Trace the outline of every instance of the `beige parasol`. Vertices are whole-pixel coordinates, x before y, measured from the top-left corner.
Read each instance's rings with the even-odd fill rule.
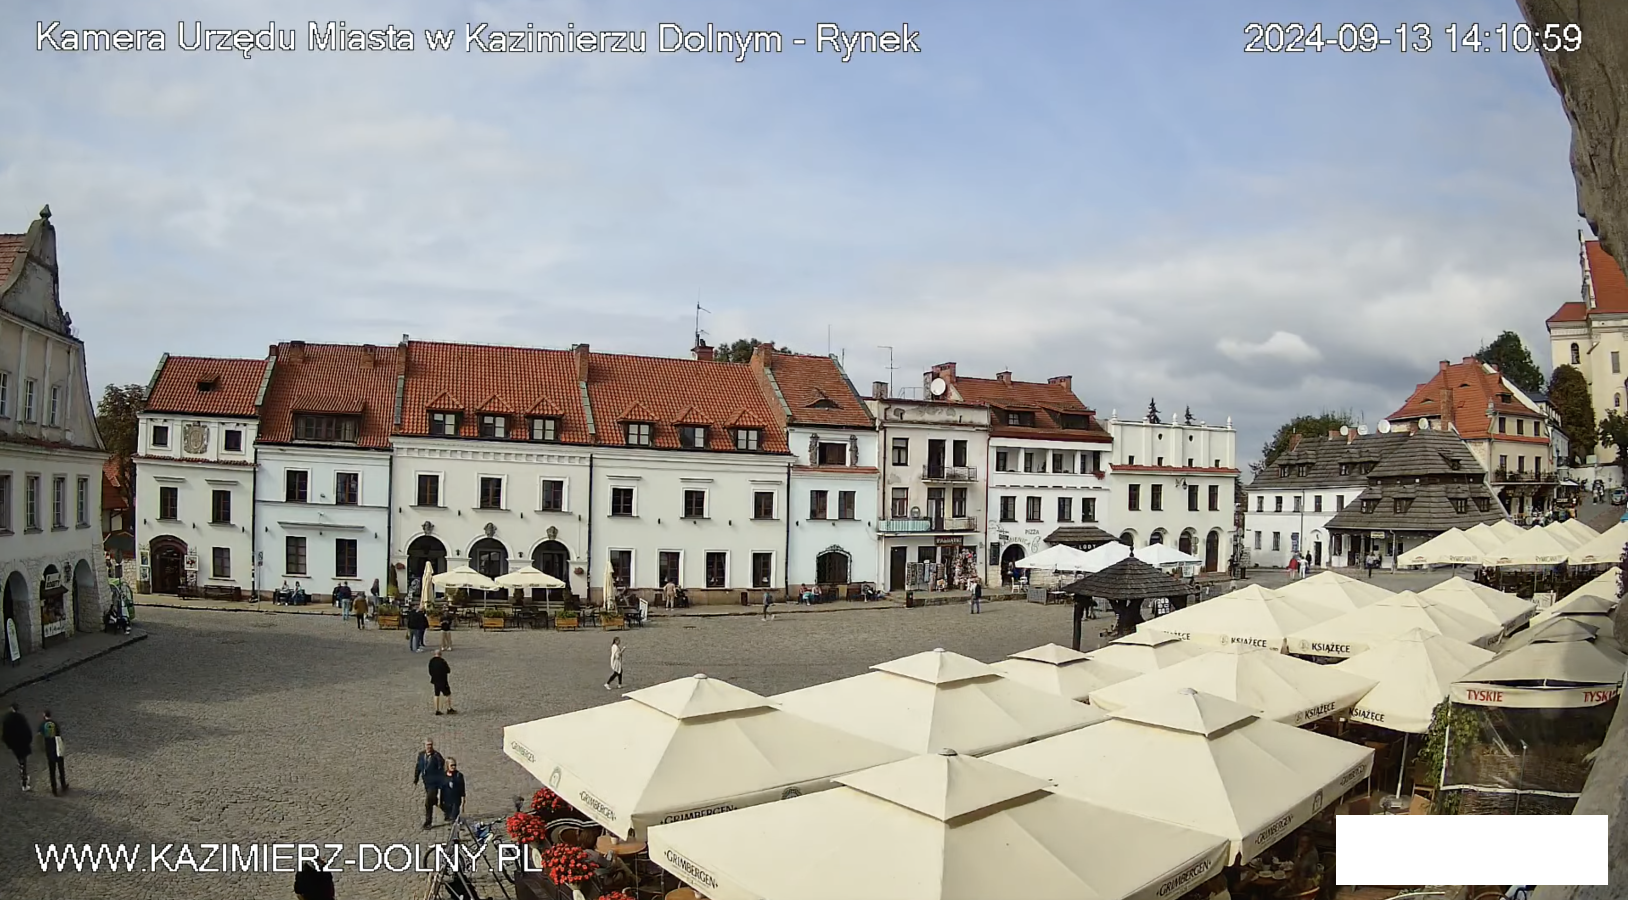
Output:
[[[1135,678],[1140,673],[1094,660],[1083,653],[1054,644],[1020,652],[992,665],[1007,677],[1047,692],[1073,700],[1086,701],[1092,692],[1110,685]]]
[[[1423,734],[1428,731],[1436,708],[1447,696],[1451,684],[1473,668],[1493,658],[1493,652],[1455,639],[1414,628],[1397,638],[1377,644],[1374,648],[1342,661],[1331,668],[1370,678],[1378,684],[1357,702],[1349,718],[1403,733]]]
[[[1110,712],[1144,703],[1184,688],[1194,688],[1242,704],[1269,719],[1291,725],[1304,725],[1348,708],[1375,686],[1375,680],[1263,649],[1237,644],[1097,691],[1091,695],[1092,705]]]
[[[1474,616],[1498,624],[1507,630],[1531,617],[1535,608],[1533,603],[1490,587],[1455,576],[1420,592],[1420,596],[1448,604]]]
[[[495,579],[496,584],[504,588],[515,589],[561,589],[566,587],[564,582],[531,566],[527,565],[515,571],[500,576]]]
[[[1090,659],[1139,673],[1152,672],[1213,651],[1215,647],[1184,640],[1154,631],[1138,631],[1117,639],[1087,655]]]
[[[433,582],[436,586],[444,588],[458,588],[478,590],[495,590],[499,587],[492,579],[467,566],[461,566],[433,576]]]

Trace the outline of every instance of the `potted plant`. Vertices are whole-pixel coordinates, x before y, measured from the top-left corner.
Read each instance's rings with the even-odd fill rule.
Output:
[[[555,628],[558,630],[574,630],[578,628],[579,622],[578,610],[572,607],[568,607],[556,615],[555,620]]]
[[[531,801],[530,812],[546,822],[562,816],[579,815],[576,809],[551,789],[544,787],[535,792]]]
[[[395,602],[385,602],[380,605],[376,615],[376,620],[380,629],[392,629],[401,628],[402,620],[400,607]]]
[[[557,844],[549,847],[541,853],[542,868],[555,885],[574,887],[590,881],[597,874],[597,868],[583,848],[567,844]]]

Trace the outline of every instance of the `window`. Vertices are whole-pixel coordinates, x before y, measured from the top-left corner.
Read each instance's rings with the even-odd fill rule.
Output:
[[[1197,485],[1189,485],[1187,490],[1188,496],[1188,507],[1189,511],[1200,511],[1200,487]]]
[[[88,477],[80,477],[77,481],[76,508],[76,524],[82,527],[88,525],[90,482]]]
[[[358,418],[346,416],[328,416],[302,415],[295,418],[295,436],[296,440],[330,442],[355,443],[358,438]],[[441,433],[436,431],[432,428],[432,433]]]
[[[0,372],[0,417],[9,416],[10,410],[9,373],[5,372]]]
[[[1340,463],[1339,468],[1339,474],[1342,476],[1350,475],[1351,467],[1349,463]]]
[[[1331,536],[1331,551],[1333,555],[1337,557],[1343,553],[1343,534],[1336,533]]]
[[[1298,513],[1303,511],[1303,496],[1299,495],[1291,497],[1292,503],[1292,511]]]
[[[769,552],[753,552],[752,557],[752,587],[764,589],[770,588],[772,584],[773,554]]]
[[[1073,500],[1069,497],[1059,497],[1057,500],[1057,522],[1073,522],[1072,507]]]
[[[609,563],[614,577],[617,582],[627,586],[631,586],[633,573],[633,551],[624,549],[610,550],[609,557]]]
[[[1284,508],[1284,498],[1281,496],[1274,496],[1274,512],[1283,512]]]
[[[824,490],[812,490],[810,494],[810,519],[822,520],[827,518],[827,506],[828,492]]]
[[[37,384],[34,379],[25,379],[25,391],[23,413],[23,421],[32,423],[36,421],[36,402]]]
[[[1163,455],[1156,458],[1155,466],[1162,467],[1165,465]]]
[[[843,443],[831,442],[823,442],[818,445],[816,464],[823,466],[847,466],[847,445]]]
[[[1508,471],[1508,455],[1500,455],[1498,469],[1504,472]]]
[[[1477,497],[1475,500],[1477,507],[1480,512],[1489,512],[1491,504],[1490,498],[1484,497]]]
[[[53,529],[62,529],[66,527],[66,503],[67,481],[65,476],[55,476],[52,483]]]
[[[1102,451],[1091,451],[1091,469],[1093,473],[1103,471],[1102,466]]]
[[[1620,393],[1616,393],[1613,397],[1613,404],[1614,408],[1621,408],[1622,402]]]
[[[1128,485],[1127,502],[1127,509],[1130,511],[1136,511],[1140,510],[1140,485],[1136,484]]]
[[[952,507],[951,516],[959,518],[967,516],[967,499],[968,493],[966,488],[952,488]]]
[[[1365,499],[1360,502],[1361,513],[1366,514],[1372,514],[1377,510],[1379,499]]]
[[[285,540],[285,573],[291,575],[307,575],[307,567],[306,538],[299,536],[287,536]]]
[[[1516,456],[1517,472],[1524,473],[1526,470],[1526,456]]]
[[[1127,461],[1126,465],[1130,466],[1134,466],[1136,458],[1134,455],[1130,455],[1127,457]]]
[[[559,425],[559,419],[551,417],[539,417],[531,419],[530,425],[531,441],[552,442],[558,441]]]
[[[682,447],[693,449],[705,449],[707,445],[707,430],[705,426],[682,425],[678,427],[679,442]]]
[[[1000,472],[1010,472],[1009,451],[1004,449],[996,450],[995,463],[995,471]]]
[[[340,538],[335,540],[335,578],[353,578],[357,577],[358,559],[358,543],[356,539]]]
[[[775,493],[770,491],[754,492],[753,511],[753,518],[761,520],[775,519]]]
[[[1208,488],[1208,510],[1213,511],[1219,511],[1219,485],[1210,485]]]
[[[630,446],[650,447],[652,438],[652,426],[648,423],[629,422],[624,424],[624,431],[625,443]]]
[[[1619,351],[1610,351],[1610,363],[1612,374],[1621,374],[1620,355]]]
[[[1342,511],[1346,505],[1346,498],[1342,495],[1336,495],[1335,499],[1336,505],[1336,511]]]
[[[1038,497],[1026,497],[1026,520],[1030,522],[1037,522],[1042,521],[1042,498]]]
[[[705,554],[705,583],[707,588],[716,589],[727,587],[727,553],[719,551],[710,551]]]
[[[893,488],[890,501],[890,516],[895,519],[903,519],[908,517],[908,488]]]
[[[1061,452],[1053,452],[1051,455],[1051,468],[1054,473],[1071,473],[1069,466],[1069,460],[1072,455],[1066,455]]]
[[[359,505],[359,473],[337,472],[335,476],[334,495],[334,504],[339,505]]]
[[[736,450],[745,451],[756,451],[760,448],[761,440],[761,429],[749,428],[739,428],[734,430],[734,442]]]
[[[1007,413],[1006,417],[1008,426],[1034,427],[1035,423],[1035,416],[1033,412],[1018,412],[1015,411]]]
[[[1525,435],[1525,419],[1516,419],[1516,435]]]
[[[285,501],[305,503],[308,499],[308,489],[309,473],[301,470],[288,470],[285,474]]]
[[[620,517],[630,517],[635,515],[635,490],[631,487],[613,487],[611,491],[610,506],[610,515]]]
[[[155,425],[151,427],[150,436],[150,445],[153,447],[166,448],[169,446],[169,426]]]
[[[689,489],[683,491],[683,518],[698,519],[707,518],[707,495],[705,490]]]
[[[556,479],[541,479],[538,511],[565,511],[565,481]]]
[[[678,585],[682,583],[681,566],[681,554],[677,551],[659,551],[658,556],[658,581],[663,588],[668,584]]]
[[[892,464],[896,466],[907,466],[909,462],[909,438],[894,438],[892,441]]]
[[[1278,551],[1281,549],[1281,533],[1274,531],[1271,538],[1271,550]]]
[[[230,490],[212,490],[211,520],[212,524],[231,524],[231,502],[232,498]]]
[[[1503,416],[1499,416],[1497,422],[1498,433],[1502,434],[1507,433],[1507,426],[1506,417]]]
[[[1062,428],[1066,430],[1084,430],[1089,428],[1089,417],[1084,415],[1076,414],[1063,413],[1059,415],[1059,423]]]
[[[856,516],[856,491],[839,491],[838,496],[838,519],[847,520],[854,520]],[[961,502],[964,508],[965,498],[964,500],[965,489],[958,489],[962,495]],[[964,511],[960,513],[955,515],[964,515]]]
[[[1253,532],[1253,549],[1259,552],[1262,548],[1262,532],[1258,530]]]
[[[421,507],[441,507],[440,488],[440,475],[419,473],[417,477],[417,495],[415,505]]]
[[[211,577],[215,579],[227,579],[231,577],[230,556],[230,548],[214,547],[211,553]]]
[[[0,474],[0,533],[12,533],[11,498],[12,477],[10,473]]]
[[[236,429],[226,429],[223,433],[223,449],[227,452],[242,452],[242,445],[243,431]]]
[[[1264,495],[1256,495],[1256,512],[1264,512],[1264,507],[1265,499]]]
[[[1097,520],[1096,507],[1096,498],[1092,497],[1087,497],[1081,499],[1081,513],[1080,520],[1083,522],[1094,522]]]
[[[430,426],[429,431],[431,435],[442,436],[457,436],[461,425],[461,414],[456,412],[431,412],[429,416]]]
[[[1150,486],[1150,510],[1155,511],[1162,511],[1162,493],[1163,485],[1155,484]]]
[[[957,467],[963,467],[967,466],[968,443],[966,440],[954,440],[952,443],[952,455],[951,465]]]
[[[1036,472],[1036,453],[1032,451],[1025,451],[1023,454],[1023,472],[1030,473]],[[1043,471],[1043,457],[1042,455],[1041,467],[1040,471]]]
[[[1570,346],[1570,363],[1573,365],[1580,365],[1580,349],[1579,344],[1573,342]]]
[[[59,419],[61,396],[61,387],[57,385],[52,385],[49,390],[48,411],[47,424],[54,427],[59,424]]]
[[[481,476],[479,480],[479,491],[478,504],[480,509],[495,510],[503,509],[503,477]]]
[[[999,511],[1000,521],[1005,522],[1016,522],[1016,496],[1002,496],[999,501]]]
[[[158,519],[163,520],[178,520],[178,487],[163,486],[159,490]],[[30,508],[27,518],[30,527],[34,527],[34,515],[32,511],[33,500],[32,495],[33,485],[30,484],[30,495],[28,499],[28,504]],[[31,483],[35,479],[30,478]]]
[[[479,418],[478,429],[479,436],[483,438],[502,438],[507,437],[507,421],[505,415],[481,414]]]
[[[1393,511],[1397,514],[1406,514],[1410,508],[1413,501],[1408,498],[1395,498],[1393,501]]]
[[[1451,502],[1454,512],[1458,514],[1464,514],[1468,512],[1469,502],[1468,498],[1453,498]]]
[[[1313,495],[1313,512],[1323,512],[1323,495]]]

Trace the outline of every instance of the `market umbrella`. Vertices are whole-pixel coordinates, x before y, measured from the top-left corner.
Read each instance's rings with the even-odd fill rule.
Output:
[[[1600,536],[1601,532],[1598,532],[1586,523],[1575,517],[1571,517],[1557,524],[1569,531],[1581,542],[1586,543]]]
[[[657,823],[726,811],[830,787],[831,777],[905,758],[908,753],[780,711],[763,697],[723,681],[697,674],[628,693],[623,701],[506,727],[503,739],[506,754],[591,819],[626,839]]]
[[[952,753],[918,757],[841,777],[837,789],[693,821],[658,826],[650,831],[650,858],[712,900],[827,900],[834,897],[904,900],[984,900],[1001,897],[1041,900],[1167,900],[1199,885],[1222,869],[1229,849],[1225,839],[1056,794],[1041,780],[978,759]]]
[[[1459,704],[1511,708],[1569,709],[1596,706],[1617,698],[1628,666],[1628,657],[1613,643],[1597,636],[1594,629],[1562,617],[1539,625],[1517,637],[1526,638],[1523,643],[1512,645],[1491,660],[1466,673],[1452,685],[1452,699]]]
[[[1617,604],[1604,598],[1586,595],[1572,599],[1552,617],[1566,619],[1587,625],[1596,629],[1601,637],[1614,638],[1614,628],[1613,615]]]
[[[1510,628],[1532,617],[1535,607],[1534,603],[1487,586],[1455,576],[1419,592],[1421,596],[1455,607],[1475,617],[1499,624],[1504,629]]]
[[[1446,603],[1411,592],[1405,591],[1366,607],[1303,629],[1288,636],[1288,653],[1324,657],[1352,657],[1386,641],[1397,638],[1416,628],[1443,635],[1483,647],[1503,632],[1495,623],[1474,616]]]
[[[1404,553],[1400,560],[1401,565],[1407,567],[1448,564],[1477,564],[1487,551],[1471,540],[1465,532],[1457,528],[1451,528],[1413,549]]]
[[[1288,635],[1340,615],[1338,609],[1302,600],[1286,598],[1254,585],[1160,617],[1141,626],[1140,630],[1156,631],[1186,640],[1218,646],[1240,643],[1272,650],[1282,650]]]
[[[1216,648],[1187,641],[1154,631],[1139,631],[1117,639],[1086,655],[1091,659],[1120,668],[1128,669],[1140,674],[1155,671],[1215,651]]]
[[[496,584],[504,588],[513,589],[558,589],[565,588],[566,584],[558,578],[543,572],[529,565],[500,576],[495,579]]]
[[[499,588],[496,582],[479,572],[467,566],[461,566],[433,576],[432,580],[435,586],[446,588],[457,588],[483,590],[495,590]]]
[[[1542,611],[1537,615],[1540,617],[1549,613],[1554,608],[1577,596],[1586,595],[1594,595],[1608,598],[1615,598],[1619,597],[1618,585],[1620,576],[1620,568],[1615,565],[1568,594],[1551,606],[1549,610]]]
[[[781,708],[809,719],[917,754],[947,748],[971,755],[981,755],[1029,741],[1100,723],[1105,716],[1092,708],[1003,676],[999,670],[963,655],[936,649],[873,666],[871,672],[778,695],[773,699]]]
[[[1244,705],[1187,688],[1111,714],[1107,723],[994,754],[989,761],[1055,782],[1057,792],[1105,807],[1150,817],[1227,838],[1238,861],[1248,861],[1268,849],[1368,776],[1374,758],[1372,749],[1262,718]]]
[[[1576,545],[1561,537],[1559,533],[1540,528],[1532,528],[1486,554],[1481,561],[1483,565],[1491,567],[1540,566],[1554,565],[1565,561]]]
[[[1198,564],[1202,561],[1195,556],[1178,550],[1163,543],[1150,544],[1135,550],[1132,555],[1139,559],[1152,565],[1161,567]]]
[[[1583,596],[1568,601],[1568,610],[1533,623],[1529,628],[1515,633],[1506,638],[1500,650],[1504,653],[1538,639],[1552,640],[1575,639],[1579,628],[1586,629],[1590,638],[1598,637],[1605,644],[1615,644],[1614,631],[1611,613],[1600,611],[1609,607],[1609,603],[1602,598]]]
[[[1507,519],[1501,519],[1487,526],[1503,541],[1507,542],[1526,533],[1526,530]]]
[[[1610,615],[1620,603],[1613,595],[1594,593],[1580,593],[1574,592],[1565,599],[1540,612],[1533,617],[1534,624],[1557,616],[1564,616],[1570,614],[1586,616]]]
[[[1448,695],[1451,684],[1473,668],[1493,658],[1494,652],[1451,638],[1413,628],[1399,637],[1379,643],[1371,649],[1344,660],[1331,668],[1372,679],[1377,684],[1355,704],[1349,718],[1403,733],[1424,734],[1429,730],[1435,710]]]
[[[1555,537],[1557,541],[1573,549],[1580,547],[1599,535],[1590,530],[1587,536],[1579,535],[1567,522],[1554,521],[1533,530],[1541,530]]]
[[[1149,702],[1184,688],[1192,688],[1242,704],[1268,719],[1299,727],[1350,707],[1375,686],[1376,680],[1248,645],[1234,645],[1094,692],[1091,699],[1092,705],[1110,712]]]
[[[1505,537],[1498,531],[1485,523],[1480,523],[1465,531],[1465,536],[1485,553],[1494,550],[1505,542]]]
[[[1007,677],[1044,691],[1073,700],[1086,701],[1092,692],[1107,686],[1135,678],[1138,672],[1097,661],[1083,653],[1054,644],[1047,645],[1014,654],[1004,660],[994,663],[993,667]]]
[[[1085,561],[1088,556],[1087,552],[1062,544],[1049,547],[1033,555],[1013,563],[1013,567],[1037,570],[1078,572],[1088,570],[1082,566],[1089,564]]]
[[[428,609],[433,605],[434,597],[434,575],[433,564],[427,560],[421,582],[421,592],[420,602],[422,608]]]
[[[1093,548],[1086,552],[1086,559],[1082,560],[1082,571],[1091,572],[1100,572],[1133,555],[1132,549],[1117,541],[1113,541]]]
[[[1614,564],[1621,559],[1624,547],[1628,542],[1628,522],[1620,522],[1594,537],[1572,551],[1566,560],[1573,565]]]
[[[1330,571],[1306,579],[1292,582],[1275,592],[1281,597],[1302,600],[1328,607],[1340,612],[1348,612],[1371,604],[1387,597],[1393,596],[1393,592],[1367,582],[1346,578]],[[1333,575],[1341,580],[1322,580],[1324,575]]]

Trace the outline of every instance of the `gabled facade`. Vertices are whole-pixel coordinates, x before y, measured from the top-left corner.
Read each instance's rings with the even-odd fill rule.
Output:
[[[3,619],[15,625],[21,654],[30,654],[79,633],[100,630],[106,579],[97,520],[101,505],[102,468],[107,457],[94,421],[94,402],[88,386],[85,350],[61,304],[56,232],[46,207],[25,233],[0,235],[0,577],[3,581]]]
[[[301,583],[312,594],[329,594],[341,583],[360,593],[388,579],[392,518],[390,433],[394,423],[396,393],[402,370],[402,349],[394,346],[311,344],[295,340],[270,347],[271,376],[260,412],[260,427],[256,441],[255,539],[257,544],[254,590],[265,594],[285,584]]]
[[[1162,542],[1199,558],[1201,571],[1217,571],[1228,565],[1234,542],[1234,496],[1239,475],[1236,465],[1236,434],[1229,419],[1223,427],[1197,422],[1170,423],[1124,420],[1115,416],[1107,423],[1112,439],[1108,510],[1103,515],[1105,528],[1133,548]]]
[[[100,522],[103,538],[103,548],[111,561],[116,563],[135,559],[134,530],[134,509],[129,492],[124,483],[125,476],[116,458],[109,458],[103,468],[101,492],[101,513]]]
[[[1366,428],[1348,427],[1319,439],[1293,435],[1287,449],[1265,464],[1245,490],[1247,526],[1243,542],[1250,566],[1284,568],[1297,553],[1316,567],[1342,567],[1353,564],[1344,537],[1337,552],[1327,524],[1367,489],[1369,473],[1378,466],[1387,450],[1405,439],[1403,432],[1369,433]],[[1359,554],[1354,563],[1360,565],[1362,558]]]
[[[146,408],[140,415],[136,462],[136,543],[140,572],[138,591],[173,594],[182,589],[235,588],[247,594],[255,589],[255,444],[259,429],[259,411],[272,365],[266,360],[171,356],[162,357],[148,387]]]
[[[1628,311],[1628,282],[1614,258],[1595,241],[1582,241],[1579,253],[1581,274],[1580,299],[1563,303],[1545,323],[1550,337],[1551,369],[1570,364],[1581,372],[1589,386],[1596,422],[1611,411],[1628,414],[1624,404],[1628,394]],[[1615,486],[1621,482],[1620,470],[1610,464],[1616,460],[1615,449],[1601,445],[1597,450],[1597,477]]]

